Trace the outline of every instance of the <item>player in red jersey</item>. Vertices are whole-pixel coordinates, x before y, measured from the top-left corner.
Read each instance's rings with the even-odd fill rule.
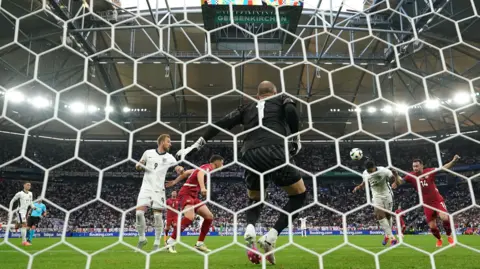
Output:
[[[168,233],[169,233],[171,227],[175,227],[177,222],[178,214],[174,211],[170,209],[167,210],[166,223],[164,233],[164,241],[166,246],[166,241],[168,237]],[[166,204],[168,206],[173,209],[178,210],[179,202],[177,198],[177,193],[178,192],[174,191],[171,194],[171,198],[167,199]]]
[[[436,187],[435,180],[436,173],[434,172],[435,168],[424,168],[423,161],[419,159],[414,159],[412,165],[413,171],[408,174],[404,179],[398,179],[392,184],[392,188],[396,189],[398,185],[408,182],[418,191],[417,181],[416,177],[418,177],[422,193],[423,203],[436,209],[436,211],[424,206],[424,213],[428,224],[432,233],[437,239],[436,247],[441,247],[443,243],[441,238],[440,231],[437,226],[436,221],[438,216],[442,220],[445,231],[448,237],[448,241],[450,245],[454,245],[454,239],[452,235],[452,231],[448,214],[444,199]],[[446,169],[451,169],[460,158],[457,154],[451,161],[442,167]]]
[[[401,232],[399,230],[399,236],[403,237],[403,236],[405,232],[406,226],[404,220],[404,215],[400,213],[402,213],[402,209],[400,205],[399,205],[397,210],[395,210],[395,214],[399,215],[400,222]]]
[[[206,181],[206,173],[222,167],[224,162],[224,158],[218,155],[213,155],[210,159],[208,164],[203,164],[199,169],[195,169],[192,173],[191,170],[183,172],[186,175],[190,174],[187,180],[181,188],[178,194],[178,199],[181,211],[185,210],[184,215],[181,221],[180,233],[184,231],[187,227],[191,225],[197,213],[199,215],[204,219],[200,230],[200,234],[197,242],[194,247],[198,250],[204,252],[210,252],[210,251],[203,242],[210,228],[213,221],[213,215],[209,209],[205,204],[200,205],[202,201],[197,197],[200,192],[204,198],[207,194]],[[170,253],[177,253],[174,246],[177,236],[177,231],[179,227],[176,225],[171,236],[167,241],[168,249]],[[181,180],[185,178],[185,177],[178,177],[175,181],[169,182],[167,186],[173,186]],[[199,205],[198,207],[194,206]]]

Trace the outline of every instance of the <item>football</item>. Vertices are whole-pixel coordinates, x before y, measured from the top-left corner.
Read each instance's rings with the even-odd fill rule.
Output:
[[[363,153],[361,149],[357,148],[353,148],[350,152],[350,156],[352,160],[358,160],[362,159],[363,155]]]

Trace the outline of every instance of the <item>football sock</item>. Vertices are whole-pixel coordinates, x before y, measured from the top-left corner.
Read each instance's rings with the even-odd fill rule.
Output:
[[[391,239],[394,239],[391,226],[390,227],[389,222],[386,217],[382,219],[378,220],[380,227],[384,230],[385,236]]]
[[[430,229],[431,231],[433,236],[434,236],[438,239],[440,240],[441,238],[440,232],[438,228],[432,228]]]
[[[388,220],[390,228],[394,227],[393,226],[393,218],[391,217],[389,218],[388,219]]]
[[[163,219],[162,214],[157,212],[158,213],[154,213],[154,220],[155,238],[154,245],[160,245],[160,241],[161,235],[163,228]]]
[[[23,242],[27,241],[26,240],[27,229],[26,227],[22,227],[21,230],[22,243]]]
[[[285,211],[290,213],[295,211],[301,208],[303,205],[306,199],[306,192],[300,194],[289,196],[289,199],[287,203],[283,208]],[[281,213],[276,223],[275,223],[273,228],[279,233],[281,233],[288,225],[288,216],[282,213]],[[292,216],[292,221],[298,217],[298,213]]]
[[[406,227],[407,226],[402,227],[402,235],[406,234],[405,233]]]
[[[450,221],[448,220],[444,221],[443,222],[443,226],[445,230],[447,236],[449,236],[453,233],[452,232],[450,224]]]
[[[136,212],[136,226],[139,237],[139,241],[143,241],[146,240],[145,233],[146,226],[145,219],[144,211],[138,210]]]
[[[201,227],[200,231],[200,235],[199,236],[198,241],[203,242],[205,238],[209,231],[211,225],[213,221],[213,219],[204,219],[204,220]]]
[[[189,218],[183,217],[181,221],[180,233],[184,231],[188,226],[190,226],[193,221],[194,220],[187,219]],[[175,226],[171,236],[172,239],[176,240],[177,236],[177,231],[178,226]]]
[[[33,238],[35,231],[32,229],[29,230],[28,241],[30,241],[30,243],[33,239]]]
[[[278,237],[279,232],[274,228],[272,229],[270,229],[268,233],[266,235],[266,241],[269,243],[275,243]]]
[[[257,222],[261,212],[262,208],[263,208],[263,204],[258,204],[258,205],[247,210],[246,215],[247,224],[250,224],[255,225]],[[257,201],[250,199],[249,198],[248,206],[252,205],[258,202],[259,201]]]

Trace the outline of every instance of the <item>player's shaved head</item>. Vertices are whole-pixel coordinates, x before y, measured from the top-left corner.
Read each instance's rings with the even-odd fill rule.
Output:
[[[257,92],[257,96],[258,98],[272,96],[270,95],[275,95],[277,92],[276,86],[271,82],[269,81],[263,81],[258,85]]]

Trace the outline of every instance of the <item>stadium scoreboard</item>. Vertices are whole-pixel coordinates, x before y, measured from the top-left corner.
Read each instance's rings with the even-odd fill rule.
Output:
[[[277,20],[276,11],[278,6],[280,24],[282,28],[290,32],[295,33],[303,8],[303,1],[297,0],[203,0],[201,3],[205,30],[211,30],[231,23],[230,18],[230,3],[233,8],[233,22],[243,28],[249,30],[256,29],[255,34],[259,34],[258,28],[262,28],[263,32],[277,27]],[[289,43],[293,42],[293,38],[289,35],[281,37],[279,36],[280,40],[269,40],[269,42],[280,42]],[[232,33],[232,37],[224,36],[223,39],[235,39]],[[211,38],[219,39],[219,36]],[[242,41],[236,38],[236,42]]]

